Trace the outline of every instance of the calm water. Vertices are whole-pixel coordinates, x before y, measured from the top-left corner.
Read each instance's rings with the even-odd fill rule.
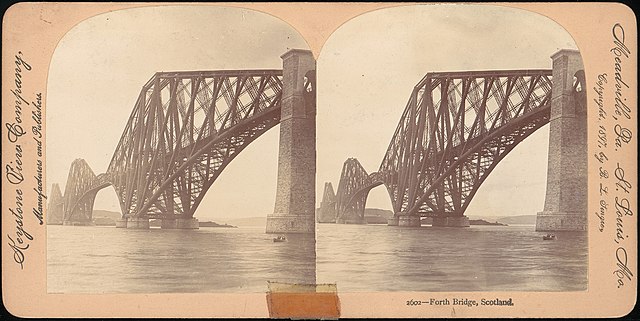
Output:
[[[556,241],[542,241],[542,232],[535,232],[533,226],[474,226],[467,228],[448,228],[425,226],[418,228],[405,228],[376,225],[361,226],[336,224],[320,224],[317,243],[318,283],[337,282],[339,290],[352,292],[377,291],[561,291],[587,290],[587,234],[574,232],[558,233]]]
[[[313,282],[316,265],[318,283],[337,283],[339,290],[344,292],[377,291],[560,291],[586,290],[587,285],[587,233],[557,233],[557,241],[542,241],[542,233],[534,232],[532,226],[475,226],[468,228],[403,228],[373,225],[318,224],[316,258],[313,238],[291,235],[288,242],[274,244],[272,235],[264,234],[264,227],[216,228],[203,228],[193,231],[152,229],[148,230],[133,230],[99,227],[48,226],[48,292],[53,293],[95,293],[220,292],[266,292],[266,280],[285,282]]]
[[[264,227],[246,228],[201,228],[197,230],[171,230],[155,228],[143,230],[117,229],[113,227],[48,226],[48,268],[47,273],[48,293],[120,293],[125,292],[146,293],[171,292],[267,292],[267,280],[286,282],[305,280],[313,282],[315,275],[315,258],[313,237],[289,235],[289,242],[276,243],[272,241],[273,235],[264,234]]]

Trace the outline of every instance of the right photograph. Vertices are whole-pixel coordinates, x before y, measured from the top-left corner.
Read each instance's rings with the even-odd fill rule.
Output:
[[[585,77],[581,55],[573,39],[559,24],[542,15],[519,9],[487,5],[414,5],[373,11],[351,19],[332,34],[323,47],[317,62],[316,283],[336,283],[340,292],[417,291],[426,292],[479,291],[587,291],[588,285],[587,184],[587,121]]]

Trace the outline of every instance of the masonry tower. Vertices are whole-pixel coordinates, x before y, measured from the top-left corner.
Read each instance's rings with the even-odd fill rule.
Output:
[[[548,165],[547,185],[544,210],[537,214],[536,231],[585,231],[587,226],[587,120],[586,101],[583,64],[579,51],[564,49],[551,56],[553,63],[553,80],[550,125]]]
[[[315,75],[316,63],[311,51],[295,49],[289,51],[282,56],[283,62],[283,92],[282,96],[278,169],[277,192],[274,213],[267,216],[266,233],[315,233],[315,183],[316,161],[316,130]]]

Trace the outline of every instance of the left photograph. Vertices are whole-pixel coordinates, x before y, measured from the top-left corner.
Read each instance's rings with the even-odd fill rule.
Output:
[[[315,74],[316,62],[303,37],[286,23],[270,15],[246,9],[203,6],[158,6],[114,11],[89,18],[72,28],[59,43],[50,64],[47,87],[46,133],[47,228],[47,292],[52,293],[121,293],[266,292],[270,282],[308,284],[316,283],[315,224],[316,119]]]

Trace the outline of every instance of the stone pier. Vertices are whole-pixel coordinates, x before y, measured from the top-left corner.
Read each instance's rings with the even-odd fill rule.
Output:
[[[363,218],[356,215],[352,215],[350,216],[342,217],[338,218],[335,222],[339,224],[367,224],[366,220]]]
[[[129,229],[149,229],[150,225],[149,224],[149,219],[145,217],[129,217],[126,222],[126,228]]]
[[[63,221],[62,224],[64,226],[91,226],[96,225],[91,221]]]
[[[161,228],[164,229],[199,229],[199,221],[195,218],[174,218],[170,219],[161,219]]]
[[[399,214],[397,215],[396,215],[398,219],[398,226],[403,227],[421,227],[421,222],[420,217],[421,216],[417,215]]]
[[[119,218],[121,219],[116,219],[115,224],[116,224],[116,228],[126,228],[127,226],[127,218]]]
[[[282,95],[279,152],[277,190],[274,213],[267,216],[266,233],[315,233],[315,191],[316,149],[315,140],[316,134],[315,77],[316,63],[311,51],[295,49],[289,51],[282,56],[283,62],[283,91]],[[311,81],[312,86],[305,88],[305,77]]]
[[[587,227],[587,123],[586,103],[584,93],[584,83],[580,93],[576,89],[576,83],[584,74],[582,61],[579,51],[564,49],[551,56],[553,63],[553,76],[549,144],[547,183],[544,211],[537,213],[536,231],[585,231]]]
[[[437,227],[468,227],[471,225],[467,216],[453,216],[451,217],[433,217],[433,219],[432,226]]]

